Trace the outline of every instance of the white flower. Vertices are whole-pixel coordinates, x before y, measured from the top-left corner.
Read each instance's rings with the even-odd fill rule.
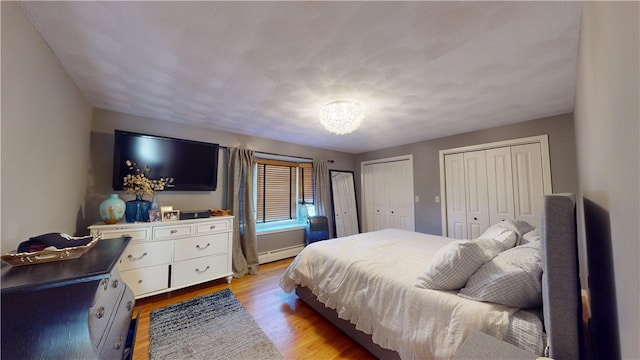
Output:
[[[165,189],[166,184],[172,183],[174,179],[172,178],[149,179],[146,175],[150,172],[150,168],[145,166],[143,170],[138,167],[136,163],[126,159],[125,165],[126,164],[130,170],[134,171],[134,174],[128,174],[123,177],[123,186],[126,192],[141,195],[153,194],[157,191],[161,191]]]

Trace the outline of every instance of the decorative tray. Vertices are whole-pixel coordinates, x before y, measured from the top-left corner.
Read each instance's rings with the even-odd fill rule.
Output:
[[[215,210],[210,210],[211,217],[212,216],[225,216],[230,214],[231,209],[213,209]]]
[[[64,260],[75,259],[80,257],[89,250],[100,240],[101,236],[96,236],[90,242],[83,246],[68,247],[61,249],[57,249],[53,247],[35,252],[9,253],[5,254],[0,257],[2,261],[4,261],[13,266],[17,266],[37,264]]]

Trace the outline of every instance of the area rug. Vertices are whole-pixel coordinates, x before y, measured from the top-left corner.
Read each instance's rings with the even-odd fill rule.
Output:
[[[282,359],[282,356],[274,345],[229,289],[226,289],[215,293],[154,310],[150,315],[149,340],[150,338],[149,354],[151,360],[175,359],[200,359],[204,360],[217,359]]]

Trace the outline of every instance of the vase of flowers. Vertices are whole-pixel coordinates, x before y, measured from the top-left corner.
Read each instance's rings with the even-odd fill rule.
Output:
[[[135,199],[126,202],[125,218],[127,222],[149,222],[149,211],[151,208],[151,202],[143,199],[143,195],[154,195],[156,191],[162,191],[168,183],[173,182],[173,178],[150,179],[148,175],[150,168],[146,166],[141,170],[136,163],[127,159],[126,164],[132,172],[124,177],[124,188],[126,192],[131,193],[135,195]]]

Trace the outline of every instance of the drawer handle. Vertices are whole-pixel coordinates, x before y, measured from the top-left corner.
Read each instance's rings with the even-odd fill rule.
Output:
[[[203,270],[202,271],[197,268],[194,270],[198,273],[203,273],[209,270],[210,266],[208,266]]]
[[[131,312],[130,311],[132,310],[133,306],[133,305],[132,301],[128,301],[127,306],[127,311]]]
[[[201,248],[199,244],[195,246],[197,247],[196,248],[200,250],[204,250],[208,248],[211,244],[209,243],[207,243],[206,246],[202,247]]]
[[[122,336],[120,336],[116,342],[114,346],[116,350],[118,350],[122,347],[123,341],[121,340],[123,340]]]
[[[175,234],[179,231],[176,229],[174,229],[170,231],[171,234]]]
[[[144,281],[141,279],[139,280],[138,281],[139,285],[140,284]]]
[[[211,225],[210,228],[210,230],[212,230],[216,229],[216,225]]]
[[[119,284],[118,280],[114,280],[112,283],[112,287],[115,288],[117,288]]]
[[[130,253],[127,257],[129,260],[133,262],[133,261],[137,261],[142,259],[143,257],[147,256],[147,252],[144,252],[141,256],[136,258],[137,257],[133,257]]]
[[[97,318],[101,318],[103,317],[105,312],[105,309],[102,305],[96,312],[96,314]]]

